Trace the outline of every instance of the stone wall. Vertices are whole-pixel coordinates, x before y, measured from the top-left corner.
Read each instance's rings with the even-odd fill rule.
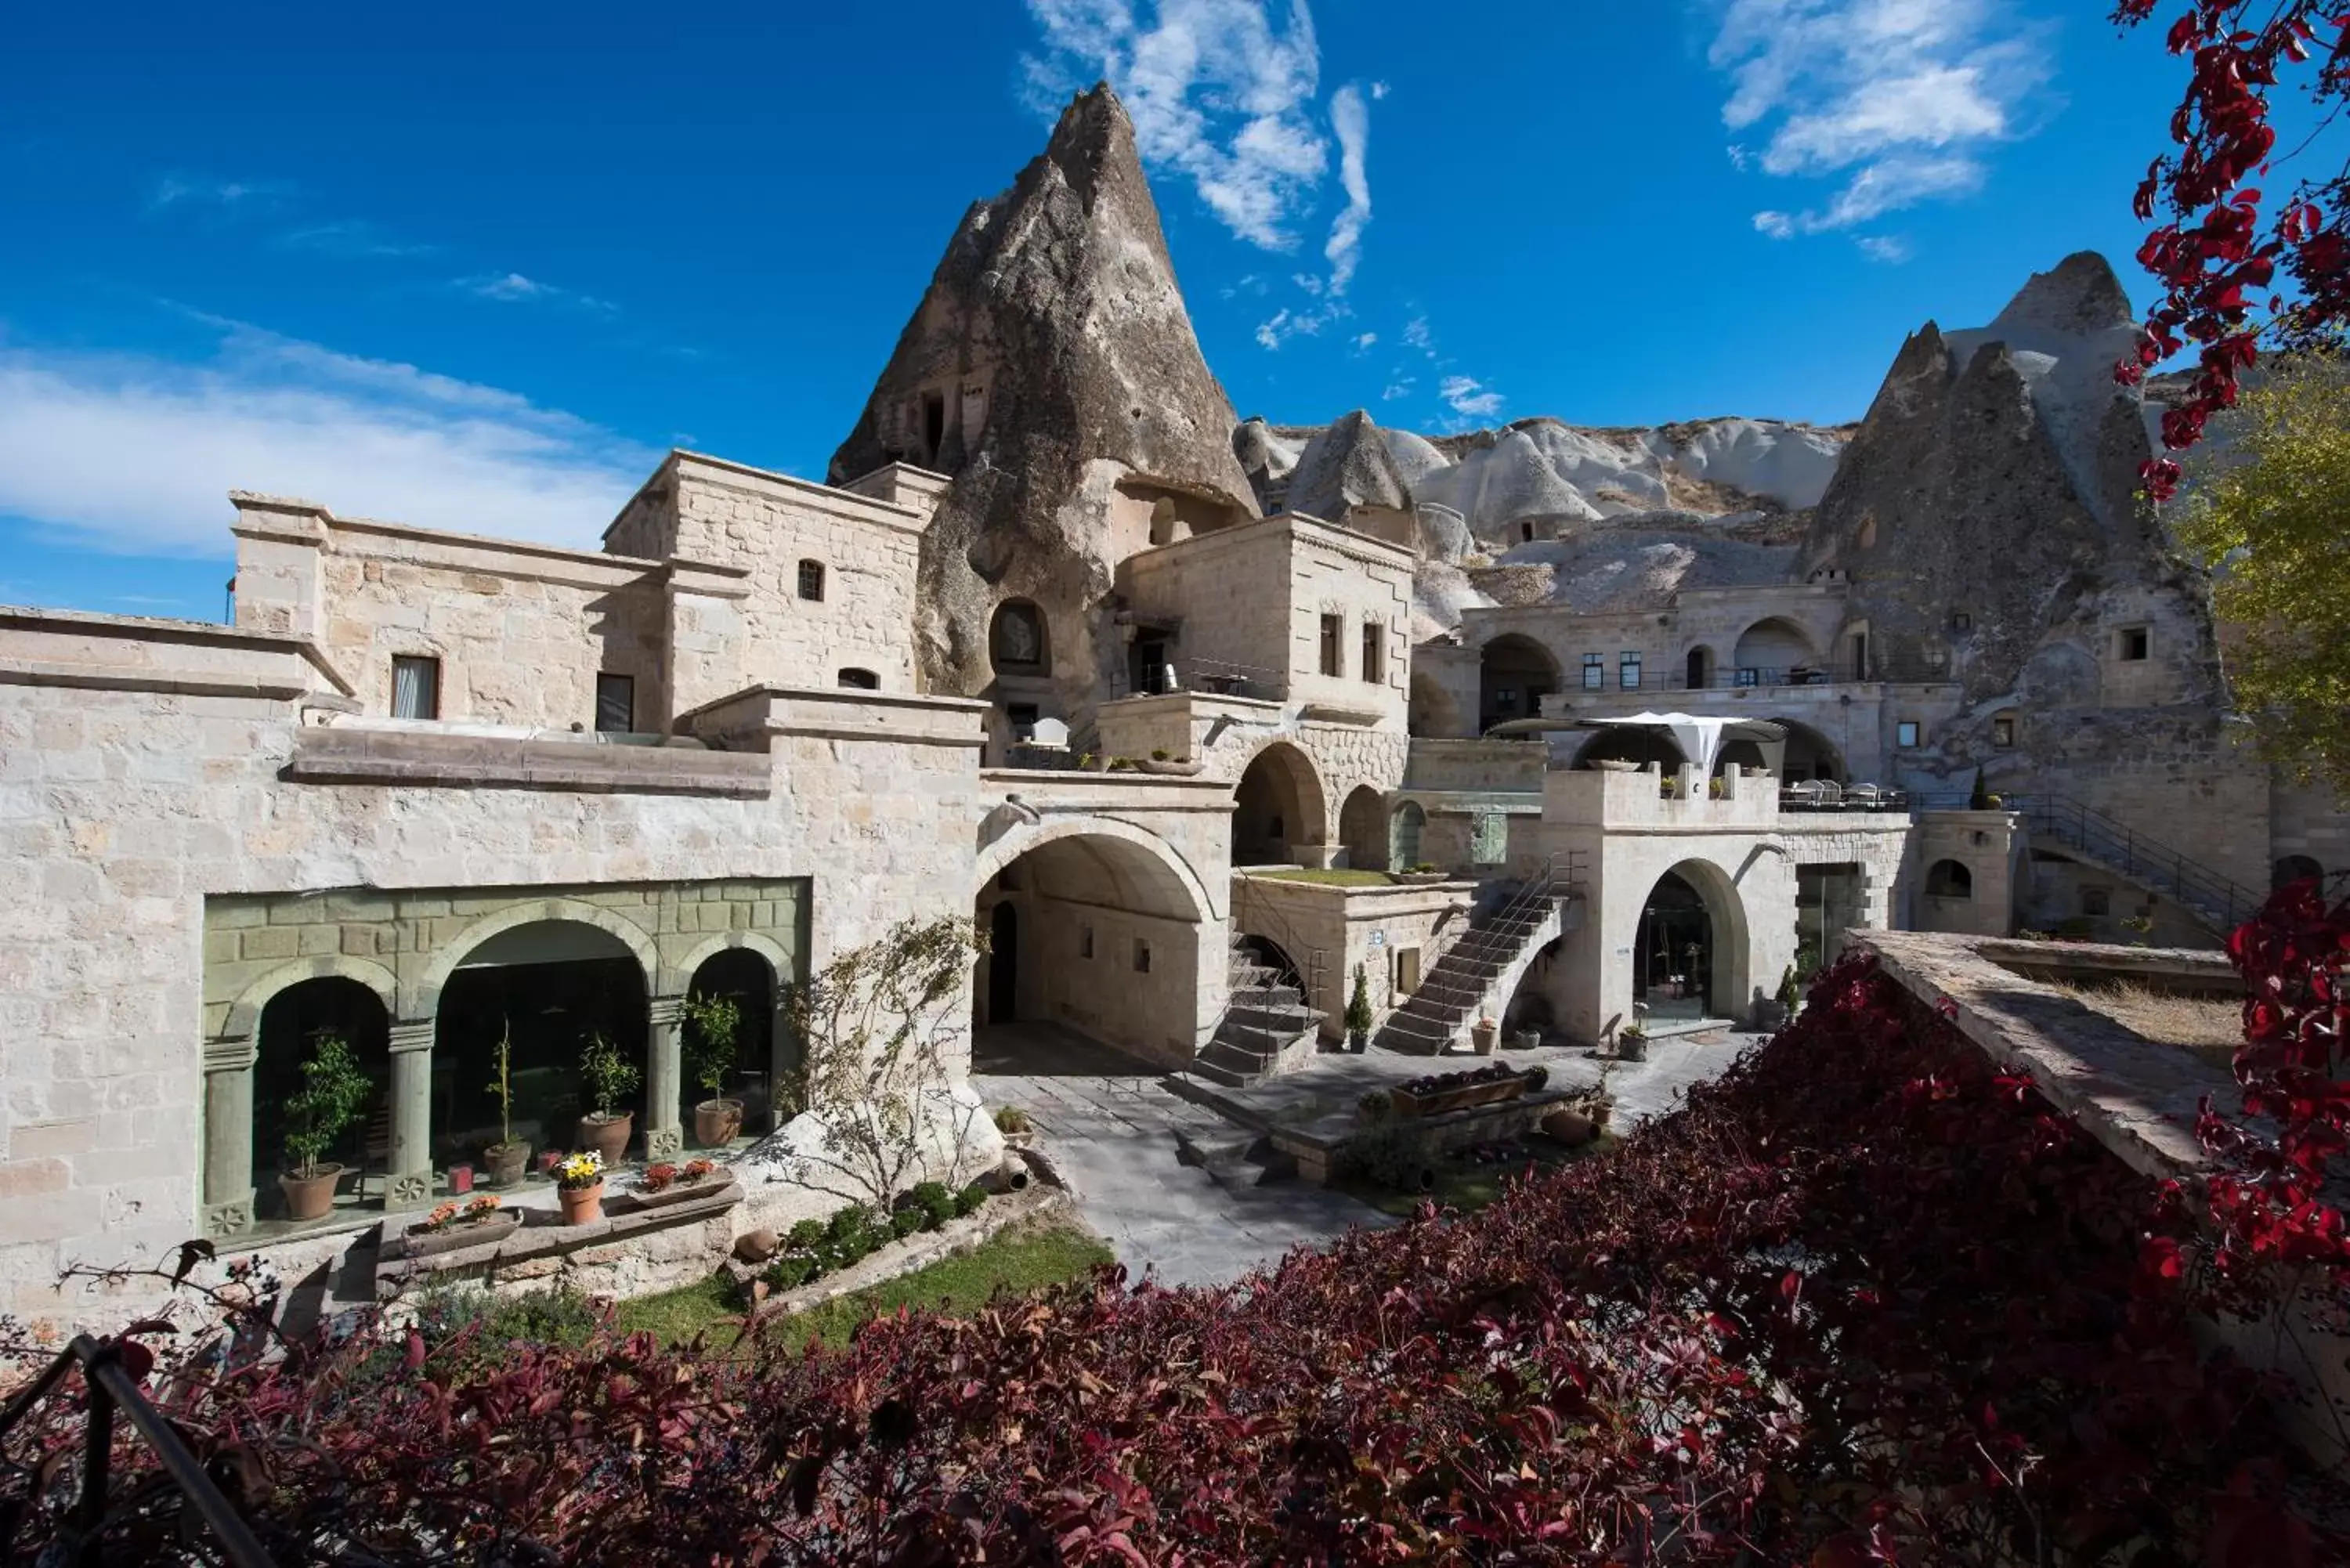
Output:
[[[2028,888],[2031,867],[2024,853],[2024,836],[2020,818],[2006,811],[1932,811],[1920,815],[1905,919],[1898,923],[1919,930],[1995,937],[2012,935]],[[1952,875],[1937,879],[1936,868],[1947,863],[1964,870],[1964,892],[1956,891],[1961,879]]]
[[[1396,987],[1409,968],[1423,975],[1434,968],[1440,948],[1467,927],[1474,884],[1462,882],[1420,886],[1344,887],[1244,873],[1235,878],[1234,929],[1270,940],[1287,952],[1309,986],[1308,1002],[1322,1014],[1321,1035],[1325,1043],[1342,1044],[1356,968],[1363,966],[1376,1030],[1406,997]]]
[[[611,884],[804,881],[809,888],[808,961],[816,966],[906,917],[970,912],[979,789],[977,707],[938,701],[931,732],[906,723],[907,710],[837,691],[798,694],[757,741],[773,759],[773,788],[763,799],[530,789],[285,784],[301,712],[296,699],[110,690],[108,666],[26,675],[16,630],[0,631],[0,845],[23,897],[0,939],[0,1032],[7,1086],[0,1129],[0,1309],[36,1317],[59,1312],[50,1287],[61,1264],[153,1259],[197,1231],[205,1023],[204,964],[207,899],[333,889],[515,888]]]

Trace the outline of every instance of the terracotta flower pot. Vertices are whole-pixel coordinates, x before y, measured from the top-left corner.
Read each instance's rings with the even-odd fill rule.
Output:
[[[287,1205],[289,1217],[296,1220],[313,1220],[325,1218],[331,1212],[336,1187],[347,1171],[339,1164],[320,1164],[315,1176],[304,1178],[288,1173],[281,1174],[278,1179]]]
[[[714,1098],[699,1103],[695,1108],[695,1136],[698,1146],[708,1148],[724,1147],[738,1135],[743,1122],[743,1109],[742,1102],[728,1098]]]
[[[484,1151],[484,1160],[488,1171],[490,1185],[500,1188],[513,1187],[523,1179],[528,1168],[532,1147],[526,1139],[490,1145]]]
[[[608,1118],[591,1114],[580,1117],[577,1128],[577,1140],[582,1147],[593,1149],[601,1156],[604,1165],[608,1168],[623,1158],[631,1136],[633,1113],[625,1111]]]
[[[602,1218],[602,1199],[605,1184],[600,1180],[591,1187],[572,1189],[559,1189],[557,1194],[565,1224],[574,1226],[595,1222]]]
[[[1481,1023],[1471,1026],[1471,1034],[1474,1053],[1480,1055],[1490,1055],[1493,1051],[1498,1034],[1498,1026],[1491,1024]]]

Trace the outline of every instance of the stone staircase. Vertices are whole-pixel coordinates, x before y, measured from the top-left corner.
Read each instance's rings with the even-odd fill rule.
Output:
[[[1460,1042],[1476,1018],[1490,1012],[1498,1017],[1497,993],[1502,1005],[1534,956],[1566,928],[1561,900],[1576,896],[1559,883],[1554,868],[1545,867],[1497,909],[1477,917],[1422,978],[1419,989],[1383,1023],[1373,1042],[1378,1048],[1408,1054],[1441,1054]]]
[[[1295,1069],[1317,1053],[1320,1020],[1296,984],[1287,981],[1280,971],[1256,959],[1245,946],[1245,935],[1235,932],[1228,956],[1229,996],[1227,1010],[1208,1046],[1192,1061],[1190,1070],[1212,1082],[1237,1088]]]
[[[2010,798],[2008,807],[2020,813],[2034,840],[2044,841],[2181,906],[2213,933],[2224,939],[2262,907],[2264,897],[2190,859],[2167,845],[2146,837],[2122,822],[2079,801],[2057,794],[2027,794]]]

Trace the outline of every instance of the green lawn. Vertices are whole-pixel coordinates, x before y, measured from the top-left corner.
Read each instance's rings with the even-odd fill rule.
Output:
[[[1063,1225],[1006,1231],[966,1254],[949,1258],[917,1272],[834,1300],[778,1323],[768,1335],[768,1345],[795,1354],[812,1338],[836,1348],[846,1345],[857,1328],[871,1318],[909,1305],[956,1314],[972,1312],[1002,1290],[1020,1293],[1077,1277],[1113,1257],[1097,1238]],[[685,1342],[707,1329],[713,1349],[723,1351],[733,1337],[742,1309],[732,1303],[722,1278],[715,1277],[685,1288],[619,1303],[619,1325],[628,1332],[650,1331],[665,1343]]]
[[[1424,1200],[1433,1199],[1439,1208],[1473,1212],[1500,1198],[1504,1180],[1523,1174],[1529,1164],[1561,1165],[1612,1151],[1622,1142],[1614,1133],[1604,1133],[1578,1148],[1568,1149],[1543,1140],[1534,1144],[1534,1158],[1504,1165],[1467,1165],[1446,1160],[1437,1166],[1437,1189],[1428,1194],[1399,1192],[1355,1177],[1333,1183],[1338,1189],[1386,1213],[1409,1219]]]
[[[1369,870],[1297,868],[1286,870],[1252,871],[1248,874],[1264,879],[1304,882],[1337,887],[1380,887],[1392,885],[1395,879],[1384,872]]]

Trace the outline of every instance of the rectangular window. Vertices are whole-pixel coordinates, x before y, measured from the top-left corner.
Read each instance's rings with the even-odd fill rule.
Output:
[[[1336,677],[1343,675],[1343,617],[1336,615],[1323,615],[1320,620],[1320,671],[1324,676]]]
[[[1741,667],[1734,671],[1734,684],[1740,688],[1757,688],[1760,684],[1761,671],[1758,668],[1749,667]]]
[[[1587,653],[1584,656],[1582,669],[1584,688],[1588,691],[1604,690],[1605,682],[1604,657],[1596,653]]]
[[[1504,687],[1495,690],[1495,711],[1500,716],[1516,717],[1518,711],[1519,691],[1516,688]]]
[[[1384,683],[1384,628],[1378,622],[1367,620],[1362,627],[1360,675],[1364,681],[1376,684]]]
[[[1619,686],[1621,690],[1631,691],[1639,689],[1641,682],[1642,655],[1636,651],[1625,651],[1619,659]]]
[[[802,559],[796,565],[796,587],[798,597],[804,600],[820,602],[825,598],[825,568],[822,563],[813,559]]]
[[[1136,973],[1149,973],[1151,967],[1151,954],[1149,943],[1145,940],[1137,939],[1134,943],[1133,967]]]
[[[600,732],[634,732],[634,678],[600,672],[597,677],[595,729]]]
[[[2015,719],[2007,715],[1993,718],[1991,729],[1991,740],[1995,747],[2011,748],[2015,744]]]
[[[392,661],[392,717],[406,719],[434,720],[439,716],[440,660],[435,657],[395,656]]]
[[[1421,950],[1417,947],[1394,949],[1394,970],[1391,987],[1397,996],[1408,996],[1419,989],[1420,981]]]
[[[2149,657],[2150,644],[2150,628],[2124,628],[2119,634],[2119,658],[2126,661],[2144,661]]]
[[[1095,955],[1095,937],[1094,929],[1089,925],[1080,925],[1080,959],[1092,960]]]
[[[1920,744],[1920,724],[1917,722],[1905,721],[1897,722],[1897,749],[1915,749]]]
[[[2105,917],[2110,914],[2110,889],[2099,887],[2088,887],[2081,889],[2081,905],[2083,915],[2092,917]]]

